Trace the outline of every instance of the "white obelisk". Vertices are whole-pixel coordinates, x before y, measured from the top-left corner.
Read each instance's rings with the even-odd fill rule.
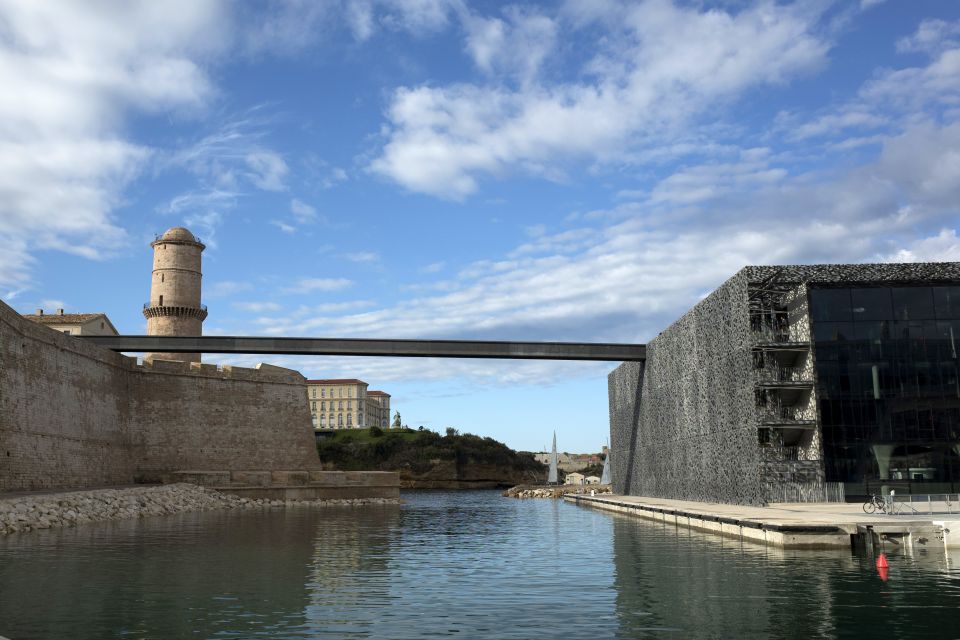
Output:
[[[548,482],[550,484],[556,484],[558,481],[558,468],[557,470],[558,460],[556,442],[556,435],[554,431],[553,438],[553,443],[549,469]]]

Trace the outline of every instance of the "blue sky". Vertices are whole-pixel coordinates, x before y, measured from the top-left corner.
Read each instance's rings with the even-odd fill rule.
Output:
[[[645,342],[745,264],[939,260],[960,260],[960,3],[950,1],[814,0],[806,2],[596,1],[508,4],[454,0],[376,0],[349,2],[0,2],[0,296],[21,313],[38,308],[107,313],[122,333],[143,333],[153,235],[175,225],[186,225],[208,244],[203,263],[207,334]],[[495,437],[521,449],[542,449],[556,429],[561,450],[596,451],[607,435],[606,364],[396,359],[273,358],[312,377],[360,377],[391,394],[406,423],[441,430],[447,426]],[[216,360],[252,365],[254,357]]]

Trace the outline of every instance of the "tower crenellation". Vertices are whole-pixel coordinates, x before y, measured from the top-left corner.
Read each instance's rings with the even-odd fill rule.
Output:
[[[207,309],[201,302],[201,289],[202,279],[201,254],[205,247],[189,230],[181,227],[173,227],[150,243],[154,253],[150,300],[144,307],[143,313],[147,320],[147,334],[153,336],[201,336],[203,322],[207,315]],[[200,362],[200,353],[148,353],[146,359],[175,360],[189,362]]]

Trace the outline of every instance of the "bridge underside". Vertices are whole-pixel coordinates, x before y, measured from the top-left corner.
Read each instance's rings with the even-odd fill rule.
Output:
[[[201,336],[197,337],[145,336],[79,336],[92,343],[119,352],[261,354],[306,355],[418,357],[565,360],[594,361],[641,361],[646,359],[646,345],[639,344],[544,342],[514,342],[492,341],[356,339],[326,338]]]

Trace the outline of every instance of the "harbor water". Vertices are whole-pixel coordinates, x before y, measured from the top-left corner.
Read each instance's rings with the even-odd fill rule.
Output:
[[[0,537],[0,635],[11,639],[84,638],[591,638],[960,638],[960,555],[933,549],[912,555],[891,554],[888,579],[879,577],[873,558],[850,551],[785,551],[732,541],[648,521],[578,507],[555,500],[515,500],[490,492],[407,492],[402,506],[299,508],[210,512],[95,524]]]

